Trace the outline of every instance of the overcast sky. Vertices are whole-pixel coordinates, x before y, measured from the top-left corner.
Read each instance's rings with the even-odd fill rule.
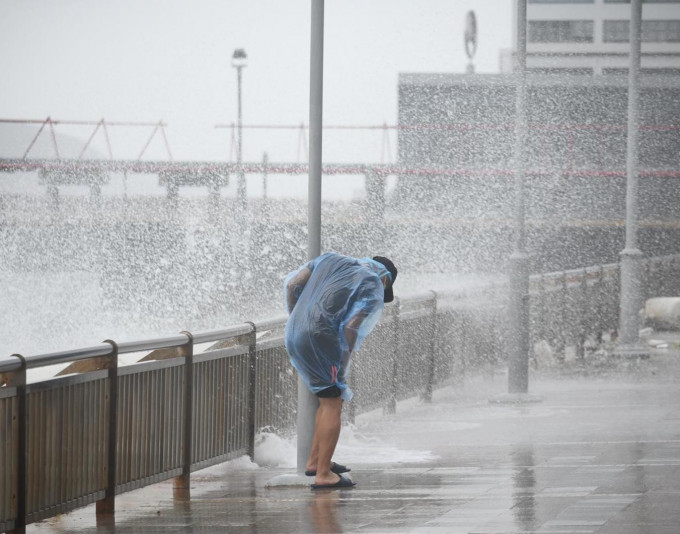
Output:
[[[310,0],[114,0],[0,0],[0,118],[80,120],[135,121],[166,121],[168,139],[175,159],[229,160],[231,131],[214,125],[237,122],[236,73],[230,62],[234,48],[245,48],[249,62],[243,74],[243,124],[299,124],[308,121],[310,22]],[[397,111],[397,80],[399,72],[464,72],[467,63],[463,39],[465,15],[470,9],[476,12],[479,30],[476,72],[499,72],[499,50],[510,46],[512,1],[506,0],[326,0],[325,9],[324,123],[354,125],[396,124]],[[325,161],[380,161],[383,142],[380,132],[353,136],[345,132],[328,132],[323,140]],[[266,150],[273,161],[297,161],[300,144],[299,131],[244,130],[244,160],[260,160]],[[115,158],[136,157],[151,130],[110,129]],[[60,128],[61,132],[87,139],[93,128]],[[159,137],[148,154],[164,156]],[[396,137],[391,138],[392,152],[396,152]]]

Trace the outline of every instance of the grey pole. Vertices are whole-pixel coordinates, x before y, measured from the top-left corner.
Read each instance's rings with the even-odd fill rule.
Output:
[[[628,106],[627,171],[625,248],[620,254],[621,260],[621,284],[619,330],[619,343],[614,352],[620,355],[643,356],[649,353],[639,341],[639,324],[638,313],[642,306],[641,253],[637,242],[638,182],[639,178],[638,159],[639,118],[638,113],[638,92],[641,46],[642,0],[631,0]]]
[[[509,275],[510,284],[509,317],[508,394],[526,394],[528,389],[529,321],[529,257],[525,249],[526,244],[525,221],[525,148],[527,127],[526,122],[526,0],[517,0],[517,35],[515,65],[516,89],[516,119],[514,158],[515,174],[515,234],[514,249],[509,259],[510,270]]]
[[[238,92],[238,124],[237,128],[238,132],[237,162],[239,169],[237,192],[239,207],[242,217],[245,217],[246,207],[246,193],[245,178],[242,165],[242,72],[243,66],[237,66]]]
[[[249,227],[247,223],[247,210],[246,183],[243,169],[242,150],[242,70],[247,64],[247,56],[244,49],[235,49],[232,58],[232,66],[237,70],[237,134],[238,138],[237,155],[238,179],[237,183],[236,204],[234,211],[234,216],[236,224],[236,230],[233,240],[235,260],[239,275],[239,282],[242,284],[244,272],[249,264],[246,258],[247,254],[247,244],[249,241]]]
[[[308,258],[312,259],[321,254],[321,198],[322,150],[323,80],[324,0],[311,0],[311,43],[310,66],[310,105],[308,198]],[[318,400],[310,391],[302,380],[298,379],[297,447],[297,469],[299,474],[304,472],[310,451]]]

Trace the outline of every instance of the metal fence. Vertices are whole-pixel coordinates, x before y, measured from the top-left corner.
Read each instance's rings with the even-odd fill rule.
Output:
[[[530,277],[530,329],[532,342],[547,341],[555,351],[558,358],[563,358],[567,347],[574,347],[577,358],[583,358],[585,341],[589,338],[600,341],[603,333],[617,331],[619,324],[620,278],[619,263],[537,275]],[[680,254],[642,260],[643,299],[659,296],[680,296]]]
[[[6,383],[0,390],[0,531],[23,531],[25,525],[96,501],[98,514],[113,512],[116,494],[172,478],[176,489],[187,488],[191,472],[245,454],[253,455],[256,429],[270,428],[283,433],[295,428],[297,380],[283,346],[284,317],[258,323],[243,323],[224,330],[194,334],[186,332],[166,338],[120,343],[108,340],[97,346],[24,358],[18,355],[0,364],[0,376]],[[379,408],[394,412],[398,401],[415,395],[430,401],[434,388],[503,362],[506,331],[506,287],[500,284],[466,292],[431,292],[400,299],[387,306],[381,322],[354,358],[351,381],[356,394],[345,415],[350,420],[360,413]],[[531,278],[532,338],[581,346],[584,337],[615,329],[618,315],[618,265],[611,265],[537,276]],[[680,293],[680,255],[646,260],[646,296]],[[27,384],[27,370],[63,363],[88,363],[86,371]],[[131,365],[119,365],[119,354],[143,355],[142,361]]]

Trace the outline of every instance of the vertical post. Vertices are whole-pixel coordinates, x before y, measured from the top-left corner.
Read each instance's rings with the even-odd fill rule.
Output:
[[[219,213],[220,195],[220,183],[221,177],[219,171],[209,171],[206,173],[208,180],[208,187],[209,191],[208,196],[209,197],[208,204],[208,209],[210,217],[216,224]]]
[[[604,319],[605,310],[604,297],[604,270],[602,265],[599,264],[596,284],[597,286],[596,296],[597,300],[596,305],[596,317],[595,326],[598,346],[602,344],[604,331],[606,326]]]
[[[638,106],[638,88],[640,64],[642,7],[642,0],[631,0],[628,105],[627,172],[625,249],[620,253],[621,261],[621,285],[619,327],[619,344],[615,351],[616,355],[645,356],[648,352],[639,341],[639,325],[638,312],[642,305],[641,284],[641,264],[642,254],[638,247],[637,239],[638,185],[638,131],[639,127]]]
[[[323,53],[324,31],[324,0],[311,0],[310,95],[310,133],[309,156],[308,197],[308,258],[312,259],[320,255],[321,245],[321,187],[322,165],[322,128],[323,106]],[[318,406],[318,400],[309,390],[304,382],[298,377],[297,450],[297,472],[303,474],[311,448],[316,410]]]
[[[559,336],[559,343],[557,353],[557,357],[560,362],[564,363],[566,356],[566,351],[568,336],[566,332],[566,328],[568,316],[567,309],[568,311],[568,289],[566,272],[563,271],[561,277],[559,300],[560,321]]]
[[[247,415],[248,447],[247,453],[251,460],[254,460],[255,426],[256,402],[256,327],[254,322],[246,322],[252,326],[252,330],[248,335],[248,345],[249,349],[248,356],[248,380]]]
[[[308,207],[308,256],[311,260],[320,254],[321,244],[321,206],[322,166],[322,135],[323,113],[323,56],[324,34],[324,0],[311,0],[311,16],[312,20],[311,35],[310,88],[310,119],[309,152]]]
[[[384,193],[385,180],[384,176],[378,174],[374,168],[368,167],[365,171],[366,203],[366,212],[368,216],[368,222],[372,225],[382,225],[385,208],[385,191]]]
[[[235,257],[234,262],[237,269],[239,284],[243,285],[245,270],[250,264],[247,258],[249,251],[249,237],[250,232],[247,217],[247,206],[246,183],[243,162],[242,142],[243,138],[242,131],[242,72],[247,63],[247,56],[244,49],[235,49],[232,58],[232,66],[237,70],[237,134],[238,138],[237,149],[237,171],[238,175],[235,207],[233,214],[236,230],[232,238],[232,249]]]
[[[588,271],[584,268],[581,274],[580,289],[578,298],[579,302],[579,306],[577,310],[579,325],[578,335],[576,337],[576,357],[579,362],[583,363],[585,359],[585,343],[587,336],[587,329],[590,322],[589,311],[592,307],[588,304]]]
[[[394,334],[393,339],[393,346],[394,348],[392,356],[392,373],[389,392],[386,405],[383,411],[387,414],[394,414],[396,412],[398,381],[399,359],[400,343],[399,342],[401,329],[400,326],[400,301],[398,297],[395,297],[393,305],[394,309],[393,330]]]
[[[108,398],[107,445],[106,489],[104,498],[96,502],[96,513],[98,520],[103,516],[112,516],[115,512],[116,479],[117,463],[117,450],[118,406],[118,346],[115,341],[105,339],[104,343],[109,343],[112,347],[112,354],[106,358],[105,367],[108,371]]]
[[[19,354],[14,354],[11,356],[20,359],[21,363],[20,369],[14,372],[11,379],[10,386],[16,386],[17,390],[17,432],[18,436],[17,481],[17,493],[16,500],[17,504],[15,524],[11,534],[25,534],[26,530],[26,518],[28,511],[28,429],[29,422],[28,418],[26,385],[27,379],[27,368],[25,358]]]
[[[51,214],[52,218],[57,218],[59,214],[60,208],[60,196],[58,186],[53,183],[48,183],[47,188],[47,194],[49,201],[51,210]]]
[[[170,173],[164,175],[165,180],[167,199],[169,208],[173,214],[177,212],[179,199],[179,184],[176,176]],[[160,178],[163,178],[162,174]]]
[[[526,0],[517,0],[517,45],[515,71],[516,89],[515,145],[514,154],[515,178],[515,239],[514,250],[510,257],[509,339],[508,376],[508,393],[513,394],[526,394],[528,390],[529,318],[529,257],[525,250],[526,241],[525,228],[525,170],[526,118],[525,114],[526,98]]]
[[[550,325],[549,308],[547,300],[546,283],[545,278],[543,273],[541,272],[538,284],[538,294],[537,301],[539,308],[536,315],[538,324],[537,329],[537,339],[546,341],[552,344],[552,338]]]
[[[238,116],[238,134],[237,161],[239,170],[237,187],[238,207],[239,214],[243,223],[247,209],[246,194],[246,185],[242,162],[242,71],[243,67],[238,65],[237,70]]]
[[[268,203],[268,154],[263,152],[262,169],[262,178],[263,192],[262,203],[263,201],[262,210],[263,223],[268,223],[270,218],[269,208]]]
[[[433,387],[435,378],[436,356],[436,339],[438,330],[437,327],[437,293],[434,291],[430,291],[433,295],[433,306],[430,323],[430,335],[429,352],[428,371],[424,393],[422,398],[424,402],[429,403],[432,401]]]
[[[185,373],[183,397],[184,399],[184,432],[182,436],[182,458],[183,469],[182,474],[173,479],[173,495],[177,498],[185,498],[189,497],[190,487],[190,479],[192,452],[193,412],[193,370],[193,338],[192,334],[186,331],[180,332],[188,337],[188,342],[181,349],[182,355],[185,359]]]
[[[92,209],[98,211],[101,209],[101,184],[97,182],[98,183],[93,183],[89,185],[90,193],[90,198]]]

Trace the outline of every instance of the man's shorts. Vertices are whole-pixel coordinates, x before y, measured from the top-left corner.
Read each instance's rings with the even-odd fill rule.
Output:
[[[316,393],[316,396],[322,398],[336,398],[340,397],[342,393],[339,387],[334,385]]]

